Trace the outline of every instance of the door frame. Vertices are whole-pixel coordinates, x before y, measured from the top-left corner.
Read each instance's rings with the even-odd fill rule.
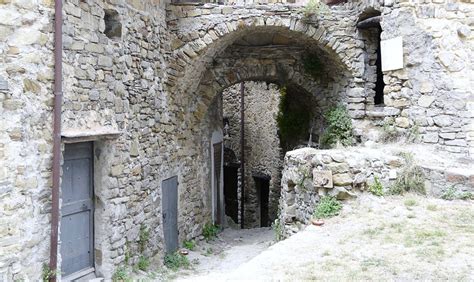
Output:
[[[221,129],[220,129],[213,132],[212,134],[210,146],[211,168],[211,185],[212,219],[213,223],[216,223],[217,218],[217,205],[221,206],[220,207],[220,217],[222,222],[219,224],[225,225],[226,222],[225,217],[225,210],[223,184],[224,179],[223,178],[224,170],[223,172],[224,156],[224,144],[223,133]],[[221,158],[220,162],[221,164],[220,171],[220,175],[216,188],[215,177],[216,173],[214,169],[215,160],[214,159],[215,154],[214,149],[214,145],[221,143]],[[219,200],[216,196],[218,188],[219,190]]]

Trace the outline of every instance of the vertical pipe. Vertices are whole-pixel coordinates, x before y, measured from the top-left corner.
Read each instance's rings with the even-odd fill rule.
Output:
[[[62,0],[55,0],[55,15],[54,26],[55,30],[54,39],[54,98],[53,121],[53,157],[52,180],[52,202],[51,213],[50,258],[49,267],[52,274],[49,281],[56,281],[58,245],[59,206],[60,172],[61,144],[61,129],[62,85],[62,24],[63,20],[62,13]]]
[[[240,152],[240,158],[241,180],[241,227],[243,230],[244,226],[244,213],[245,181],[245,158],[244,149],[245,141],[244,136],[245,138],[244,131],[245,128],[244,123],[244,93],[245,89],[244,82],[241,82],[240,97],[240,111],[241,121],[240,126],[241,124],[240,132],[241,130],[240,141],[241,145]]]

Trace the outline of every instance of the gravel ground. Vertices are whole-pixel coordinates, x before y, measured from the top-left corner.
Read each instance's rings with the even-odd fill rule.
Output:
[[[384,280],[437,280],[474,281],[474,201],[448,201],[411,195],[381,198],[368,195],[364,195],[357,199],[345,204],[343,210],[339,216],[327,220],[322,227],[310,226],[290,238],[272,245],[273,235],[270,229],[233,230],[229,229],[222,233],[218,240],[208,243],[199,243],[196,251],[188,256],[194,263],[192,269],[180,271],[169,276],[166,280],[170,279],[198,281],[255,280]]]

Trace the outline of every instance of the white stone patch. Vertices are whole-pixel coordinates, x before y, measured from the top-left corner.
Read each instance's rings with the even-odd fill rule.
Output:
[[[397,37],[395,38],[381,41],[382,67],[382,71],[386,71],[402,69],[404,67],[403,58],[403,41],[402,37]]]

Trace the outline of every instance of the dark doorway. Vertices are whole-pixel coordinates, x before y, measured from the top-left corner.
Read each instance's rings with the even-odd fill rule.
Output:
[[[269,184],[270,178],[265,176],[254,176],[255,183],[256,185],[256,189],[259,201],[260,209],[260,226],[263,227],[268,227],[269,225]]]
[[[236,166],[224,166],[224,190],[225,210],[225,214],[230,217],[231,217],[234,222],[238,224],[238,165]]]
[[[178,187],[178,183],[177,176],[162,181],[162,208],[163,228],[165,245],[165,249],[166,253],[172,253],[176,251],[178,247],[178,232],[177,219]]]
[[[222,191],[221,190],[221,179],[222,157],[222,142],[213,144],[214,160],[214,187],[215,209],[215,224],[220,225],[222,224],[222,208],[221,195]]]
[[[94,260],[93,254],[94,246],[94,208],[93,199],[94,195],[93,190],[93,144],[90,142],[84,143],[66,144],[65,148],[62,181],[61,187],[62,191],[61,196],[62,200],[61,215],[61,231],[60,238],[61,244],[60,249],[62,261],[61,264],[61,269],[63,277],[80,271],[85,272],[89,269],[93,272]]]
[[[377,28],[377,39],[376,37],[377,42],[377,46],[376,71],[376,76],[377,74],[375,89],[374,104],[377,105],[383,106],[384,104],[384,92],[385,84],[383,79],[383,75],[381,57],[381,38],[380,38],[382,30],[380,26],[380,24]]]

